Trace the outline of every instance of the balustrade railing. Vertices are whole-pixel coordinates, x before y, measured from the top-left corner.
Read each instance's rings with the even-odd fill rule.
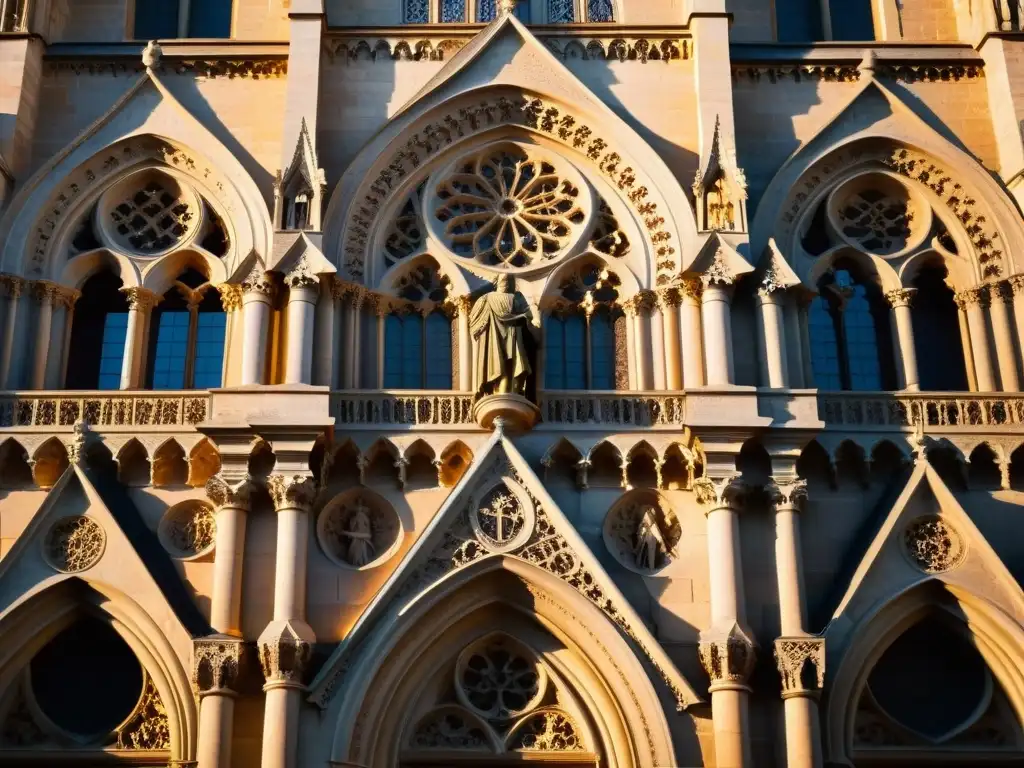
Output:
[[[0,392],[0,428],[33,427],[42,428],[69,429],[81,420],[93,427],[126,427],[193,426],[206,420],[209,412],[210,394],[204,391],[168,392],[36,392]]]
[[[819,417],[828,427],[861,428],[913,428],[919,426],[926,430],[930,427],[940,429],[967,427],[1019,427],[1024,424],[1024,394],[1004,393],[899,393],[819,393]]]
[[[331,414],[335,419],[336,427],[393,427],[432,426],[445,427],[475,425],[472,414],[474,395],[464,392],[415,390],[417,391],[334,391],[331,396]]]
[[[668,426],[679,427],[683,425],[685,416],[685,395],[678,393],[652,392],[619,392],[597,393],[590,391],[550,391],[540,394],[541,419],[544,423],[560,425],[594,425],[611,428],[627,428]]]

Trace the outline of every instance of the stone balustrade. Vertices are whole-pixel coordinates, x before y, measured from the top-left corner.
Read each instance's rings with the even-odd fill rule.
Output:
[[[606,429],[627,428],[678,428],[684,425],[686,399],[684,393],[646,392],[620,392],[597,393],[590,391],[554,391],[540,394],[540,406],[542,422],[547,424]]]
[[[149,427],[190,427],[205,421],[209,412],[210,394],[204,391],[196,390],[184,392],[102,392],[44,391],[0,393],[0,428],[44,428],[56,431],[70,431],[76,422],[83,421],[94,427],[107,429]]]
[[[819,416],[828,428],[841,427],[845,430],[891,428],[913,428],[919,425],[926,431],[930,428],[946,430],[952,428],[1019,428],[1024,422],[1024,395],[1004,393],[848,393],[830,392],[818,394]]]
[[[334,391],[331,395],[330,414],[335,420],[335,427],[339,429],[390,428],[398,429],[427,427],[477,429],[472,413],[473,395],[466,392],[418,390],[414,391]]]

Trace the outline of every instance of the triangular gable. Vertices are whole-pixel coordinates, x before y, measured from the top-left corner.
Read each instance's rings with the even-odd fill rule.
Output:
[[[104,114],[39,169],[20,187],[0,223],[2,242],[0,269],[5,272],[56,279],[63,264],[52,258],[49,246],[63,239],[92,196],[128,170],[150,160],[169,167],[182,174],[217,208],[230,229],[229,269],[253,252],[266,256],[270,247],[271,224],[267,205],[257,185],[231,151],[176,98],[152,69],[148,68]]]
[[[699,275],[704,275],[709,281],[731,283],[743,275],[753,272],[755,267],[736,249],[740,238],[733,239],[723,233],[713,232],[708,235],[687,271]]]
[[[771,238],[766,248],[760,264],[759,282],[769,290],[786,289],[801,284],[801,280],[779,249],[774,238]]]
[[[39,509],[0,564],[0,622],[21,604],[49,588],[69,579],[77,578],[118,591],[137,603],[168,635],[168,639],[187,654],[192,638],[210,633],[209,625],[194,603],[173,564],[154,533],[144,523],[137,508],[117,481],[95,472],[71,465],[49,492]],[[81,561],[88,566],[82,570],[62,572],[48,557],[52,533],[59,522],[78,517],[87,519],[93,532],[100,532],[90,545],[94,555]]]
[[[275,236],[272,257],[267,269],[286,275],[298,272],[311,275],[333,274],[337,271],[320,249],[318,243],[322,238],[317,234],[309,235],[305,232],[277,232]]]
[[[1020,623],[1024,623],[1024,592],[952,492],[927,460],[920,459],[901,493],[863,556],[826,629],[825,636],[842,642],[865,617],[875,612],[879,606],[925,582],[938,581],[974,594],[982,594]]]
[[[410,607],[460,570],[492,557],[514,557],[562,579],[593,605],[600,609],[623,638],[654,668],[657,676],[668,688],[681,710],[701,700],[679,672],[634,609],[623,596],[511,441],[498,432],[488,443],[443,506],[312,682],[310,700],[323,708],[344,689],[346,675],[364,647],[372,647],[371,639],[389,619],[405,613]],[[531,525],[529,520],[508,545],[496,549],[476,527],[466,509],[482,495],[503,481],[527,494],[536,513]],[[557,562],[571,562],[577,565],[570,574],[559,573]]]

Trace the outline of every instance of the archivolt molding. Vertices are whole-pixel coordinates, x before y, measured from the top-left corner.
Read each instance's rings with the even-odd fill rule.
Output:
[[[384,220],[389,221],[410,189],[414,189],[424,174],[416,169],[442,162],[449,150],[479,142],[488,134],[514,129],[538,136],[584,159],[583,167],[593,167],[627,201],[632,213],[641,224],[657,272],[659,285],[669,282],[678,269],[681,245],[679,233],[673,232],[674,222],[653,180],[648,178],[630,158],[627,149],[609,133],[604,133],[596,120],[562,104],[539,96],[511,92],[499,95],[488,95],[459,107],[448,104],[436,110],[405,141],[395,140],[352,196],[342,222],[338,211],[329,211],[325,235],[326,252],[341,252],[343,273],[355,280],[366,280],[367,261]],[[332,197],[332,210],[337,204],[337,195]]]

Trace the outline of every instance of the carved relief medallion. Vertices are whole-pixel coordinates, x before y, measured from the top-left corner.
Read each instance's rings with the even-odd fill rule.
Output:
[[[642,491],[625,495],[609,512],[605,520],[603,531],[605,543],[609,551],[621,565],[632,571],[646,575],[658,572],[671,562],[681,536],[681,527],[669,504],[657,494]]]
[[[400,544],[402,529],[401,523],[396,513],[385,500],[361,489],[344,494],[333,501],[320,513],[317,524],[317,537],[323,551],[333,561],[344,568],[361,569],[376,567],[394,555]]]
[[[46,537],[44,545],[44,553],[47,560],[56,570],[66,573],[76,573],[84,571],[95,565],[102,556],[105,549],[105,534],[101,526],[92,518],[79,515],[64,518],[54,523]]]
[[[158,530],[159,539],[166,550],[174,557],[182,559],[194,559],[208,554],[214,548],[216,533],[216,524],[212,507],[207,503],[200,501],[187,501],[170,508],[161,519]]]
[[[967,553],[967,545],[959,533],[949,522],[937,515],[927,515],[918,518],[909,523],[903,532],[902,541],[904,552],[914,566],[926,573],[933,574],[945,572],[954,569],[962,563]]]

